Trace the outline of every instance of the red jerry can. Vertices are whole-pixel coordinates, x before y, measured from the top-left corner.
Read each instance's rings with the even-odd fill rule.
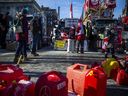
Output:
[[[21,80],[18,82],[18,86],[16,87],[16,89],[15,89],[15,96],[35,96],[35,93],[34,93],[35,92],[35,84],[32,82],[31,81]],[[23,94],[21,95],[21,94]],[[19,95],[20,94],[20,95]]]
[[[101,67],[96,67],[91,69],[86,73],[84,74],[86,74],[85,79],[84,88],[85,86],[84,91],[84,95],[82,96],[106,96],[106,89],[107,81],[107,77],[105,73]]]
[[[1,84],[0,85],[0,96],[2,96],[3,91],[6,89],[6,86],[5,86]]]
[[[100,68],[100,64],[99,64],[96,62],[94,62],[91,66],[91,68],[98,67],[99,66]]]
[[[2,92],[0,96],[14,96],[15,89],[17,85],[17,83],[18,82],[14,81],[12,83],[5,87],[5,88]]]
[[[106,96],[106,85],[107,77],[104,72],[102,68],[100,67],[95,67],[91,69],[88,68],[88,65],[79,64],[75,64],[75,65],[68,67],[67,71],[68,85],[68,90],[78,94],[78,95],[83,96]]]
[[[22,69],[12,65],[0,65],[0,81],[4,81],[8,84],[11,84],[13,80],[17,80],[20,76],[23,76],[23,70]]]
[[[124,69],[119,69],[117,76],[116,81],[118,85],[123,85],[128,86],[128,73],[126,73]]]
[[[119,68],[114,68],[116,69],[112,69],[110,73],[110,78],[116,81],[117,76]]]
[[[24,80],[19,80],[21,81],[10,84],[10,87],[9,85],[3,93],[2,96],[34,96],[35,88],[35,84],[33,82]]]
[[[78,94],[81,96],[84,96],[84,88],[85,78],[86,74],[84,74],[90,70],[88,67],[88,65],[81,64],[77,63],[78,64],[75,64],[71,66],[68,67],[67,70],[68,86],[68,91]]]
[[[54,71],[49,71],[51,72],[47,72],[41,75],[37,81],[35,88],[35,96],[68,96],[68,91],[67,82],[68,82],[67,78],[63,76],[63,75],[58,72]]]

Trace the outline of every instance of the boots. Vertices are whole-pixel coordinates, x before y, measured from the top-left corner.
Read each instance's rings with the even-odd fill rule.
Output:
[[[79,53],[83,54],[84,52],[84,48],[81,48],[81,52]]]
[[[105,52],[105,58],[108,58],[108,54],[109,53]]]
[[[27,61],[28,60],[27,56],[23,55],[22,57],[22,61]]]
[[[76,48],[76,52],[79,53],[79,48]]]
[[[18,62],[19,56],[20,55],[15,55],[13,62],[16,63]]]
[[[21,59],[19,63],[21,63],[28,60],[27,56],[22,55],[18,56],[20,55],[15,55],[14,59],[14,63],[17,63],[19,59]],[[23,57],[20,57],[21,56]]]

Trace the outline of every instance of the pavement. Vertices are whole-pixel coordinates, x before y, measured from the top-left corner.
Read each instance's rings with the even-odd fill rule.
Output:
[[[54,50],[50,48],[46,47],[47,48],[43,48],[37,51],[41,55],[36,57],[31,56],[30,52],[28,52],[28,58],[30,59],[19,66],[23,69],[24,73],[30,76],[32,81],[35,82],[38,80],[39,76],[45,72],[52,71],[50,70],[55,70],[60,72],[66,75],[67,67],[71,66],[73,64],[77,63],[88,64],[89,66],[95,62],[101,63],[105,58],[104,59],[104,54],[100,52],[86,52],[83,54],[72,53],[68,53],[65,51]],[[118,86],[114,80],[110,79],[108,79],[107,82],[107,96],[128,96],[128,87],[124,86]],[[4,50],[0,49],[0,63],[3,64],[14,64],[13,61],[14,56],[15,52],[16,51],[12,51]],[[124,54],[118,54],[117,53],[118,57],[122,58],[126,55]]]

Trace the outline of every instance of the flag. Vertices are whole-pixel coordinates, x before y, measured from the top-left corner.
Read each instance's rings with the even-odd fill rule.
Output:
[[[86,13],[88,13],[89,15],[90,11],[90,0],[85,0],[84,7],[85,14]]]
[[[90,9],[96,10],[98,8],[100,0],[86,0],[84,4],[84,8],[85,12],[88,12],[89,8]]]
[[[89,7],[89,2],[90,1],[86,0],[84,4],[84,9],[86,13]]]
[[[88,9],[88,4],[86,3],[84,3],[84,9],[86,13]]]
[[[116,6],[116,0],[105,0],[105,4],[107,7],[108,8],[115,8]]]
[[[73,6],[71,2],[70,7],[70,18],[73,18]]]

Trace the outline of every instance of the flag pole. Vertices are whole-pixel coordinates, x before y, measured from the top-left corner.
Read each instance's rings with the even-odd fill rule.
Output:
[[[70,7],[70,18],[73,18],[73,7],[72,2],[71,0]]]

